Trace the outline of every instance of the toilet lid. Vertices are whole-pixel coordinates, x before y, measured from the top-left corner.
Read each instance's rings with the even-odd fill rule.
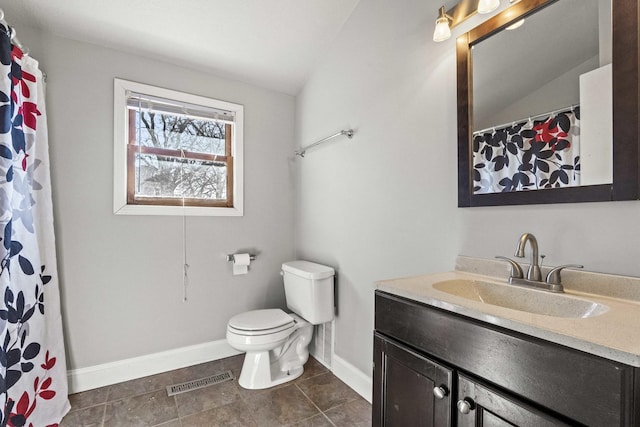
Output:
[[[294,324],[294,319],[289,315],[280,309],[264,309],[245,312],[232,317],[229,321],[229,326],[235,329],[249,331],[257,331],[278,328],[284,326],[288,326]]]

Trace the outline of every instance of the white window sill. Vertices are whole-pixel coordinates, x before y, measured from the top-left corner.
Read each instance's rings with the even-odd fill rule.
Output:
[[[185,207],[179,206],[161,206],[139,205],[125,205],[118,207],[114,205],[114,214],[119,215],[155,215],[178,216],[216,216],[239,217],[243,216],[243,212],[242,208],[236,207],[232,208],[212,207],[201,207],[189,206]]]

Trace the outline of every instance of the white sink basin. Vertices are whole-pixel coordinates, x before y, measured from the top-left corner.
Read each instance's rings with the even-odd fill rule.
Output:
[[[510,285],[482,281],[478,280],[455,279],[441,281],[433,284],[433,289],[473,301],[525,312],[549,316],[568,318],[586,318],[601,315],[609,310],[608,306],[582,298],[560,293],[554,293]]]

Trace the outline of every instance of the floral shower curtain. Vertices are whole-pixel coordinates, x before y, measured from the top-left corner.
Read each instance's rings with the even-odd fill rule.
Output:
[[[65,360],[55,252],[48,152],[48,140],[44,99],[43,76],[36,61],[11,44],[9,28],[0,22],[0,279],[0,403],[2,407],[0,426],[31,426],[35,427],[56,426],[69,409]]]
[[[580,169],[579,126],[580,109],[576,106],[574,109],[550,115],[540,120],[522,122],[498,129],[477,132],[473,134],[474,194],[505,192],[572,186],[580,186]]]

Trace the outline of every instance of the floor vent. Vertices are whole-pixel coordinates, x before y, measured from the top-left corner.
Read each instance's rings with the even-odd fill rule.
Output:
[[[208,377],[166,387],[167,389],[168,396],[170,396],[195,390],[206,387],[212,385],[232,380],[235,378],[230,370],[225,372],[213,375]]]

